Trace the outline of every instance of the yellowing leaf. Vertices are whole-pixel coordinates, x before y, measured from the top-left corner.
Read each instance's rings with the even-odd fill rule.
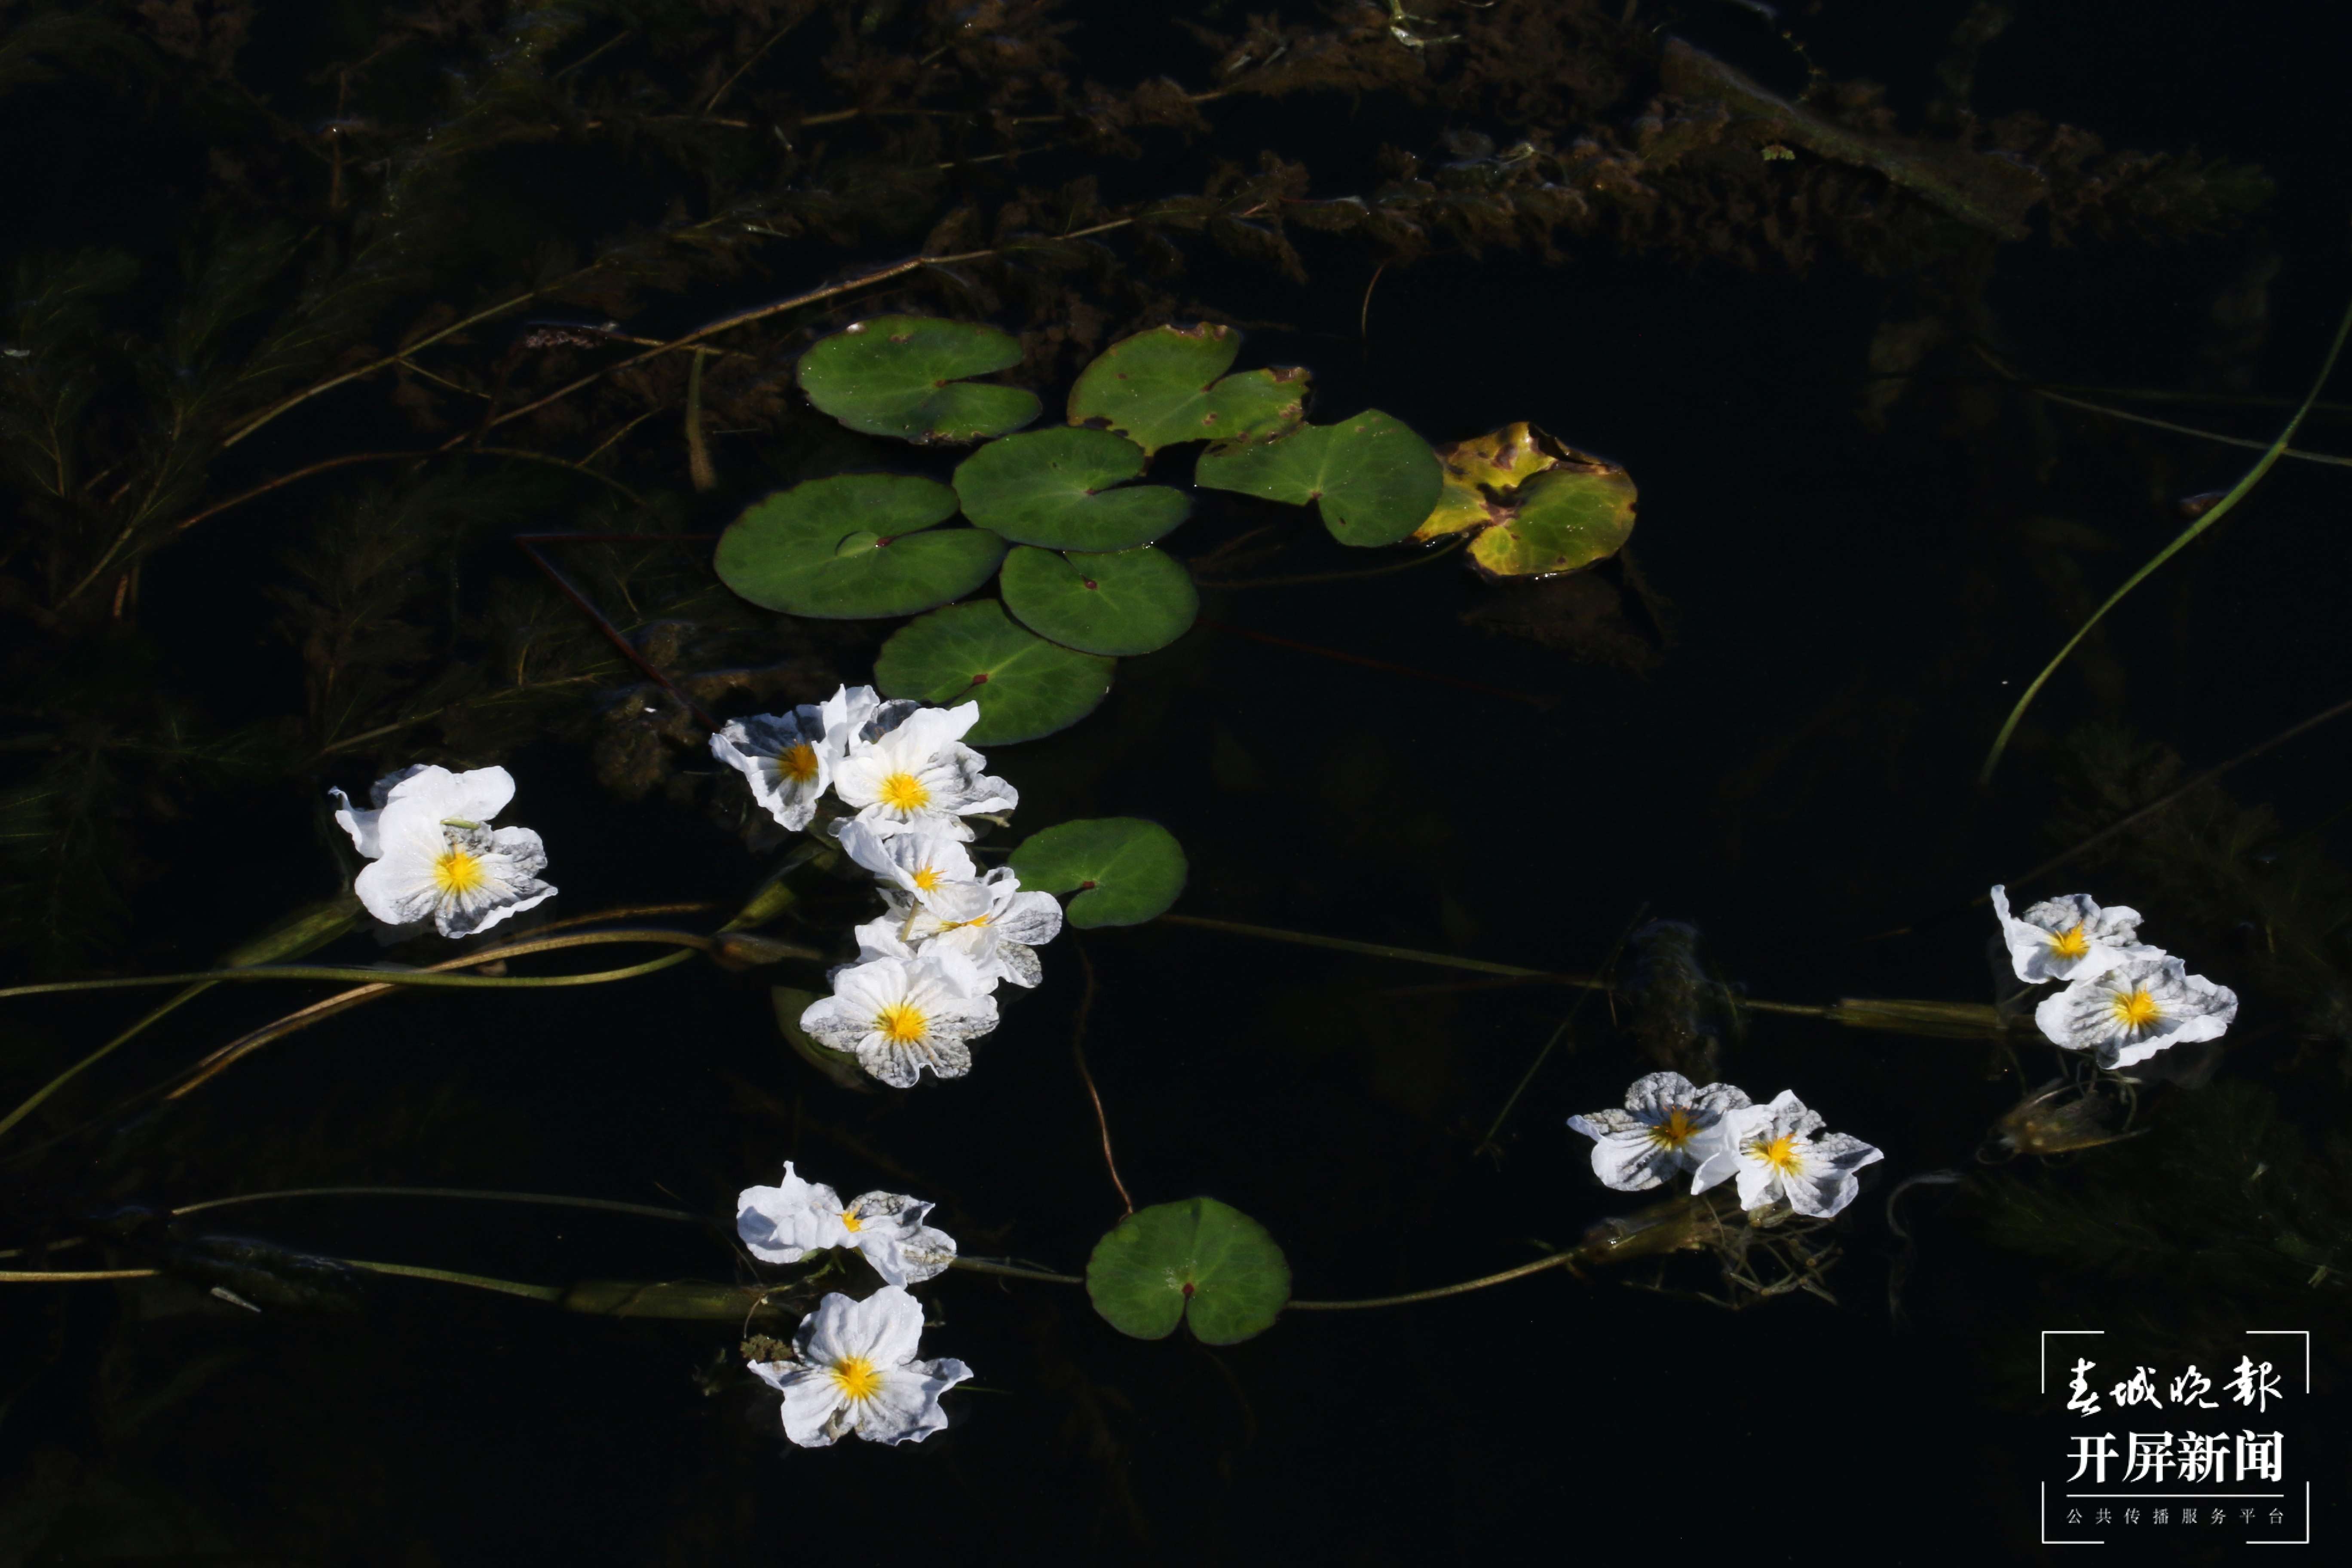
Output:
[[[1524,421],[1439,450],[1444,480],[1437,504],[1412,536],[1421,542],[1476,530],[1468,552],[1479,569],[1496,576],[1543,576],[1574,571],[1605,559],[1622,548],[1633,527],[1636,487],[1622,467],[1574,449]]]

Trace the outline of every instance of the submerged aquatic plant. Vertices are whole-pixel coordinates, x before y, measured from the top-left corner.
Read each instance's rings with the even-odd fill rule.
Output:
[[[826,1447],[845,1435],[890,1445],[921,1440],[948,1425],[940,1396],[973,1374],[959,1359],[916,1360],[924,1317],[919,1304],[899,1286],[887,1285],[864,1300],[829,1293],[795,1331],[791,1360],[752,1361],[751,1370],[782,1394],[782,1424],[789,1440],[803,1447]]]

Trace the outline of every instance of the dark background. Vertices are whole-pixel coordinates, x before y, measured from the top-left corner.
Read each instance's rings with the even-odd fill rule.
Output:
[[[2043,697],[1990,795],[1971,780],[2000,715],[2072,624],[2018,542],[2028,519],[2063,513],[2099,534],[2080,569],[2100,595],[2172,535],[2175,497],[2228,486],[2253,455],[1923,384],[1879,430],[1859,419],[1871,340],[1904,287],[1828,260],[1803,278],[1689,268],[1594,249],[1557,268],[1506,255],[1432,259],[1382,276],[1357,334],[1370,261],[1334,252],[1306,288],[1211,263],[1191,287],[1255,326],[1242,363],[1309,364],[1323,414],[1376,405],[1442,442],[1523,417],[1626,465],[1643,488],[1633,556],[1666,609],[1617,605],[1655,661],[1631,672],[1464,625],[1496,591],[1450,564],[1361,582],[1208,595],[1204,616],[1494,689],[1488,692],[1347,666],[1207,628],[1122,672],[1108,705],[1076,730],[992,756],[1024,795],[1017,832],[1086,814],[1158,817],[1192,858],[1185,912],[1554,968],[1594,968],[1640,910],[1696,923],[1724,974],[1762,998],[1991,997],[1981,910],[1874,943],[2065,847],[2062,736],[2096,717],[2210,766],[2339,699],[2347,570],[2334,470],[2285,463],[2250,503],[2138,593]],[[1761,1100],[1783,1087],[1887,1153],[1846,1219],[1835,1307],[1800,1294],[1742,1310],[1562,1274],[1419,1308],[1291,1317],[1230,1350],[1120,1339],[1069,1289],[954,1275],[931,1289],[925,1351],[974,1366],[946,1433],[917,1447],[793,1451],[722,1326],[608,1322],[424,1283],[372,1281],[357,1313],[247,1315],[180,1282],[0,1301],[28,1355],[0,1420],[16,1548],[38,1561],[708,1562],[724,1555],[1398,1563],[1506,1550],[1928,1561],[2034,1553],[2033,1486],[2064,1476],[2033,1390],[2034,1331],[2123,1310],[2101,1277],[1999,1248],[1923,1198],[1915,1253],[1887,1229],[1882,1200],[1906,1175],[1973,1164],[1986,1130],[2050,1064],[2000,1077],[1983,1047],[1756,1015],[1724,1069]],[[1568,1003],[1530,988],[1429,993],[1447,973],[1165,927],[1065,936],[966,1079],[872,1100],[824,1085],[781,1047],[761,976],[693,968],[581,994],[403,1001],[292,1039],[193,1102],[136,1199],[166,1204],[310,1179],[581,1194],[724,1213],[786,1158],[847,1194],[879,1185],[932,1199],[964,1250],[1075,1269],[1118,1210],[1068,1052],[1083,944],[1100,980],[1086,1037],[1126,1180],[1141,1203],[1212,1193],[1269,1226],[1307,1298],[1385,1294],[1505,1268],[1629,1205],[1597,1187],[1564,1117],[1612,1103],[1644,1066],[1597,1003],[1514,1113],[1500,1160],[1472,1150]],[[1976,103],[2095,124],[2112,144],[2227,152],[2279,182],[2258,223],[2197,242],[2009,247],[1988,296],[2008,352],[2029,376],[2122,386],[2211,387],[2213,302],[2273,253],[2265,331],[2237,363],[2257,393],[2302,395],[2347,293],[2334,64],[2296,7],[2028,6],[1981,66]],[[725,1253],[688,1231],[604,1215],[376,1199],[249,1208],[228,1229],[308,1249],[525,1279],[736,1277]],[[598,793],[574,748],[549,743],[507,759],[567,908],[741,894],[759,875],[738,845],[690,814]],[[193,962],[333,880],[308,803],[354,767],[191,825],[139,915],[156,964]],[[241,630],[242,566],[278,524],[193,538],[146,588],[156,645],[212,661],[255,712],[296,702],[286,650]],[[1907,114],[1958,8],[1828,5],[1790,21],[1833,73],[1882,79]],[[2348,736],[2326,728],[2233,776],[2228,787],[2335,847]],[[2341,1071],[2298,1058],[2282,1005],[2250,994],[2223,1072],[2274,1089],[2315,1135],[2343,1101]],[[74,190],[178,149],[85,148],[66,127],[16,142],[28,221],[70,226]],[[2164,906],[2124,866],[2088,888],[2218,982],[2233,983],[2235,910]],[[2290,1474],[2315,1479],[2324,1542],[2345,1461],[2324,1292],[2302,1326],[2323,1330],[2321,1394],[2291,1403]],[[1799,84],[1768,31],[1734,10],[1692,6],[1660,22],[1786,88]],[[210,997],[152,1043],[168,1065],[279,1010],[247,993]],[[10,1013],[49,1037],[93,1041],[131,1005],[87,997]],[[2225,1318],[2239,1281],[2216,1266],[2130,1298],[2147,1320],[2207,1290]],[[26,1189],[51,1209],[105,1192],[102,1148]],[[1203,546],[1255,519],[1206,500],[1188,531]],[[2263,437],[2278,414],[2157,411]],[[1125,17],[1137,55],[1194,47]],[[1703,1261],[1683,1260],[1667,1285],[1718,1289]],[[1309,544],[1281,571],[1355,565]],[[2302,445],[2340,449],[2342,423],[2315,419]]]

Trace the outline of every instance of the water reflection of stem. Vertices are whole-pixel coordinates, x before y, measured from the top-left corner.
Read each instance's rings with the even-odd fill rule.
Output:
[[[1495,1142],[1503,1125],[1561,1039],[1571,1031],[1576,1019],[1593,992],[1588,988],[1580,995],[1526,1071],[1473,1153],[1492,1150],[1499,1155],[1501,1151]],[[1601,972],[1606,989],[1606,979],[1612,972],[1622,951],[1648,911],[1647,902],[1640,905],[1605,957]]]
[[[1097,974],[1086,949],[1074,936],[1073,941],[1084,969],[1086,984],[1076,1013],[1073,1030],[1072,1049],[1077,1069],[1091,1101],[1097,1124],[1107,1170],[1129,1215],[1135,1214],[1135,1205],[1117,1169],[1104,1105],[1089,1069],[1084,1048],[1086,1028],[1097,994]]]

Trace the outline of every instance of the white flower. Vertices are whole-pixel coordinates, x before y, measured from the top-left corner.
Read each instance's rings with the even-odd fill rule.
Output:
[[[370,914],[387,924],[404,925],[431,917],[443,936],[458,937],[484,931],[554,896],[557,890],[536,875],[547,866],[540,835],[520,827],[490,828],[487,819],[511,800],[514,782],[502,767],[454,774],[440,767],[421,767],[391,776],[377,786],[383,804],[376,812],[354,812],[345,801],[336,815],[363,853],[374,857],[355,879],[354,890]]]
[[[928,1279],[948,1269],[956,1256],[956,1242],[944,1233],[921,1223],[934,1205],[901,1194],[870,1191],[845,1206],[833,1187],[800,1179],[788,1161],[781,1185],[750,1187],[739,1194],[738,1233],[754,1257],[771,1263],[793,1264],[812,1252],[846,1246],[856,1248],[887,1284],[901,1286]]]
[[[908,713],[893,728],[876,733],[883,719],[868,720],[835,768],[834,787],[840,799],[878,832],[886,834],[919,826],[961,840],[971,840],[974,831],[961,819],[968,815],[1011,810],[1018,805],[1018,795],[1006,782],[982,774],[985,759],[960,742],[979,718],[978,703],[969,702],[951,709],[924,708]]]
[[[456,773],[436,765],[415,764],[377,780],[370,790],[374,810],[356,811],[340,787],[327,791],[338,805],[333,819],[350,834],[361,856],[371,860],[382,856],[379,826],[382,812],[391,800],[406,794],[435,790],[448,804],[451,813],[469,820],[486,822],[510,802],[515,787],[511,777],[504,768],[492,767]]]
[[[869,822],[852,819],[838,824],[835,835],[853,861],[921,902],[928,902],[934,889],[944,884],[973,880],[977,869],[961,840],[926,826],[887,833]]]
[[[872,686],[843,687],[822,705],[822,713],[830,732],[838,735],[845,749],[874,739],[900,724],[908,715],[922,709],[923,703],[908,700],[883,700]]]
[[[710,738],[712,754],[745,774],[757,802],[788,830],[805,829],[832,778],[834,766],[845,745],[846,731],[828,725],[821,707],[803,704],[788,714],[753,716],[730,721]]]
[[[966,957],[991,987],[1001,979],[1027,989],[1039,984],[1042,970],[1034,949],[1057,936],[1064,920],[1059,903],[1050,893],[1021,890],[1016,871],[1000,867],[980,880],[942,883],[919,905],[886,889],[885,899],[893,918],[902,921],[901,937],[925,953],[946,950]]]
[[[2239,1002],[2233,991],[2186,972],[2183,960],[2158,952],[2128,958],[2104,973],[2081,977],[2039,1004],[2034,1021],[2047,1038],[2065,1049],[2095,1051],[2101,1067],[2111,1068],[2134,1066],[2172,1045],[2219,1038],[2233,1022]]]
[[[841,968],[833,974],[834,993],[806,1007],[800,1021],[803,1029],[826,1047],[855,1054],[867,1074],[897,1088],[912,1087],[925,1067],[942,1079],[963,1076],[971,1066],[968,1041],[992,1031],[997,1023],[995,1004],[971,963],[958,953],[924,953],[910,960],[885,957]]]
[[[2087,895],[2073,894],[2031,905],[2019,918],[2011,915],[2004,887],[1996,884],[1990,890],[1990,899],[2018,979],[2030,983],[2094,976],[2129,958],[2151,954],[2158,951],[2136,942],[2139,913],[2125,906],[2103,909]]]
[[[1838,1213],[1858,1194],[1857,1170],[1882,1160],[1883,1152],[1843,1132],[1814,1137],[1824,1123],[1822,1116],[1807,1109],[1791,1091],[1784,1090],[1769,1104],[1731,1110],[1724,1119],[1717,1147],[1701,1165],[1694,1180],[1693,1193],[1702,1192],[1736,1174],[1742,1209],[1752,1212],[1779,1202],[1802,1215],[1826,1218]]]
[[[789,1440],[803,1447],[826,1447],[846,1434],[887,1444],[920,1440],[948,1425],[939,1396],[972,1374],[959,1360],[917,1361],[923,1310],[904,1289],[892,1284],[862,1301],[829,1293],[794,1333],[794,1361],[751,1363],[751,1371],[783,1394],[782,1422]]]
[[[1696,1169],[1715,1150],[1726,1113],[1750,1105],[1749,1096],[1737,1087],[1721,1083],[1698,1088],[1679,1073],[1663,1070],[1636,1079],[1627,1089],[1624,1110],[1606,1110],[1568,1119],[1569,1127],[1596,1141],[1591,1160],[1596,1175],[1608,1187],[1622,1191],[1641,1191],[1657,1186],[1681,1169]]]

